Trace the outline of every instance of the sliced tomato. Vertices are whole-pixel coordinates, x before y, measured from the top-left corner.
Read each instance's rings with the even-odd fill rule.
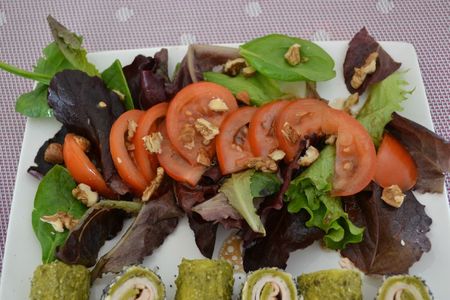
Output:
[[[253,155],[259,157],[265,157],[278,148],[278,140],[275,135],[274,130],[274,121],[281,110],[291,102],[284,100],[269,103],[259,108],[253,116],[249,125],[248,138]]]
[[[77,183],[83,183],[88,185],[95,191],[106,197],[114,197],[114,193],[107,185],[100,172],[99,172],[78,143],[74,134],[69,133],[65,137],[63,148],[63,155],[65,164],[69,172]]]
[[[241,107],[236,111],[228,115],[223,122],[220,128],[220,133],[217,138],[216,143],[217,157],[222,174],[228,174],[246,169],[246,164],[249,158],[253,157],[248,138],[248,128],[247,126],[258,109],[255,107]]]
[[[199,164],[192,165],[186,161],[183,157],[181,157],[172,145],[168,137],[167,132],[165,121],[159,124],[158,129],[160,131],[163,138],[161,144],[161,153],[156,155],[160,164],[168,175],[175,180],[181,182],[190,184],[191,186],[195,186],[201,178],[206,169],[207,168]]]
[[[194,125],[197,119],[204,119],[219,128],[226,115],[238,108],[236,100],[229,90],[217,84],[209,82],[199,82],[188,85],[184,88],[171,100],[166,117],[167,130],[168,136],[175,150],[192,165],[196,165],[198,156],[200,151],[208,153],[210,160],[214,156],[215,150],[214,140],[207,145],[204,144],[204,139],[195,129]],[[208,106],[210,101],[217,98],[222,100],[229,109],[225,112],[218,112],[211,110]]]
[[[149,184],[152,181],[156,175],[156,169],[158,165],[158,161],[156,155],[149,153],[145,147],[143,138],[156,130],[156,121],[166,115],[168,106],[168,103],[160,103],[148,109],[139,119],[137,130],[133,138],[133,143],[135,147],[134,154],[136,164],[141,173]]]
[[[374,180],[378,184],[384,188],[388,187],[392,185],[397,185],[404,191],[411,189],[416,183],[418,174],[416,165],[413,159],[409,153],[398,140],[388,133],[385,133],[381,144],[378,149],[377,156],[376,170]]]
[[[292,161],[300,147],[299,141],[315,134],[324,135],[337,135],[336,146],[336,159],[334,169],[333,186],[332,195],[337,196],[343,196],[355,194],[363,189],[372,179],[375,173],[376,155],[375,148],[370,136],[363,126],[355,119],[343,111],[336,110],[328,106],[320,100],[312,99],[302,99],[294,102],[286,106],[280,113],[275,123],[275,132],[280,144],[280,148],[285,152],[287,157]],[[286,130],[293,130],[293,134],[289,138]]]
[[[132,120],[137,123],[144,112],[139,110],[129,110],[121,115],[114,123],[110,132],[110,149],[114,164],[120,176],[124,181],[127,184],[131,187],[135,194],[141,195],[147,186],[147,181],[135,164],[129,153],[125,143],[125,136],[127,132],[129,122]]]

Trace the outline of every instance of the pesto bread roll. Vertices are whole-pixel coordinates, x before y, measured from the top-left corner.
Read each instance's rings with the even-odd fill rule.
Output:
[[[359,272],[353,270],[337,269],[327,270],[304,274],[297,278],[300,292],[304,300],[333,300],[337,299],[356,300],[362,300],[362,280]]]
[[[294,281],[291,275],[278,268],[264,268],[259,270],[249,273],[243,288],[241,296],[241,300],[270,300],[274,299],[283,300],[298,300],[298,292]]]
[[[106,287],[103,292],[101,300],[123,300],[121,299],[133,300],[137,299],[142,300],[165,300],[165,287],[158,275],[149,269],[139,266],[131,266],[127,268]]]
[[[415,276],[403,275],[395,275],[387,278],[383,283],[378,292],[376,300],[398,300],[396,299],[407,300],[409,299],[414,300],[432,300],[432,295],[424,281],[420,278]]]
[[[179,267],[179,273],[175,282],[177,287],[177,290],[175,298],[177,300],[208,300],[212,299],[217,300],[231,300],[232,296],[234,280],[233,275],[233,269],[231,265],[224,260],[219,260],[203,259],[193,260],[183,259]]]

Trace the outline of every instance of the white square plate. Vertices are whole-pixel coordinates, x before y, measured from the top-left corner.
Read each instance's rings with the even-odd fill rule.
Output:
[[[39,243],[32,230],[31,217],[34,196],[39,182],[25,171],[32,164],[39,147],[59,129],[59,123],[53,119],[28,119],[26,126],[18,170],[9,223],[0,289],[0,299],[28,299],[33,270],[41,263],[41,249]],[[429,285],[436,299],[446,299],[450,294],[450,286],[447,275],[450,269],[450,260],[448,256],[450,252],[450,216],[446,194],[416,194],[417,199],[426,206],[426,212],[433,220],[428,236],[432,244],[431,251],[423,255],[420,261],[411,268],[410,273],[423,277]],[[166,285],[168,299],[172,299],[175,293],[174,281],[178,272],[177,267],[182,258],[202,258],[195,244],[193,235],[185,218],[180,223],[174,233],[169,236],[161,247],[142,263],[158,272]],[[382,46],[395,60],[402,63],[401,70],[409,70],[404,77],[416,89],[405,103],[402,115],[432,129],[432,123],[427,100],[415,50],[411,44],[398,42],[382,42]],[[287,271],[296,276],[304,272],[310,272],[330,268],[339,268],[339,254],[335,251],[324,250],[317,243],[305,249],[292,253],[288,263]],[[342,66],[347,48],[347,42],[317,42],[335,59],[337,76],[332,80],[318,84],[319,93],[326,99],[344,98],[349,94],[344,84]],[[89,60],[102,70],[108,67],[115,59],[119,59],[124,66],[130,63],[137,54],[152,55],[161,48],[101,52],[89,54]],[[364,277],[364,299],[373,299],[381,282],[380,278]],[[181,61],[186,51],[186,46],[169,47],[169,71],[172,72],[177,62]],[[113,276],[109,275],[96,281],[91,291],[91,299],[99,299],[103,289]],[[215,257],[226,235],[225,231],[220,230],[216,244]],[[105,244],[100,254],[104,254],[119,238]],[[239,283],[235,283],[235,296],[240,289]]]

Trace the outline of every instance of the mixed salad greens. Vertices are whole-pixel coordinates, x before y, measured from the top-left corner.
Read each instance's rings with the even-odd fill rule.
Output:
[[[48,21],[54,41],[46,47],[31,73],[0,62],[1,69],[38,82],[35,90],[18,97],[16,111],[28,117],[54,117],[63,124],[61,130],[41,147],[29,172],[41,179],[34,203],[32,224],[42,248],[42,259],[45,264],[58,260],[70,265],[92,266],[91,281],[109,272],[119,273],[125,266],[138,264],[164,242],[165,238],[173,232],[182,216],[187,216],[199,250],[205,257],[212,258],[218,225],[237,230],[243,241],[243,266],[246,272],[268,267],[285,268],[290,252],[306,247],[320,239],[326,248],[338,250],[364,273],[385,275],[405,273],[431,246],[427,235],[431,221],[411,191],[442,192],[444,173],[450,169],[450,144],[427,129],[394,113],[402,110],[402,103],[413,90],[409,90],[400,67],[363,28],[350,42],[344,64],[345,82],[351,95],[341,109],[331,108],[315,89],[315,82],[335,78],[334,61],[322,48],[310,41],[278,34],[267,35],[242,45],[238,49],[204,45],[191,45],[172,77],[168,73],[168,52],[164,48],[152,57],[137,56],[130,65],[124,66],[117,60],[101,73],[87,59],[82,39],[49,16]],[[112,249],[98,260],[98,254],[105,241],[115,237],[126,218],[134,218],[126,232]],[[368,98],[358,113],[351,109],[365,91]]]

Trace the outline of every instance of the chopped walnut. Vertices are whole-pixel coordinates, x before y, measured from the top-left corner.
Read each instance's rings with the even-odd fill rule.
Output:
[[[241,70],[247,66],[247,64],[244,58],[235,58],[237,59],[229,60],[225,63],[225,64],[223,68],[223,73],[224,73],[230,76],[237,76],[241,71]]]
[[[258,171],[267,172],[275,172],[279,169],[276,163],[273,159],[265,157],[253,157],[255,158],[250,158],[247,162],[246,166],[249,168],[253,168]]]
[[[84,152],[89,152],[90,146],[90,141],[87,139],[81,136],[77,135],[75,135],[74,138],[75,141],[82,150]]]
[[[56,232],[64,232],[64,228],[70,230],[76,226],[78,222],[78,220],[74,219],[71,215],[65,212],[58,212],[53,215],[45,216],[43,216],[39,219],[43,222],[51,224]]]
[[[198,118],[195,122],[194,124],[195,128],[202,136],[204,140],[203,139],[203,144],[208,145],[215,137],[215,136],[219,134],[219,128],[207,120],[203,118]]]
[[[251,77],[256,74],[256,69],[251,66],[248,66],[244,68],[241,71],[241,72],[243,76],[249,78],[247,77]]]
[[[388,187],[383,189],[382,195],[381,197],[384,202],[391,206],[398,208],[401,206],[404,200],[405,196],[402,191],[398,185],[392,185]]]
[[[180,134],[180,138],[183,144],[184,148],[191,150],[195,147],[195,129],[193,125],[188,123],[186,123],[182,128]]]
[[[161,154],[162,152],[161,147],[161,143],[163,139],[161,132],[157,131],[159,132],[150,133],[152,134],[143,137],[142,140],[144,141],[144,145],[147,151],[151,153],[156,153]]]
[[[141,198],[144,202],[148,201],[154,193],[159,187],[163,179],[164,175],[164,170],[162,167],[158,167],[156,171],[156,177],[151,181],[150,185],[146,187]]]
[[[126,141],[125,144],[128,151],[134,151],[135,149],[135,145],[133,143]]]
[[[72,194],[75,198],[79,200],[88,207],[92,206],[98,202],[98,193],[94,191],[92,191],[90,186],[83,183],[80,183],[77,187],[72,190]]]
[[[299,158],[298,163],[300,166],[305,167],[310,166],[313,162],[317,160],[319,156],[319,151],[313,146],[309,146],[306,151],[304,155]]]
[[[300,49],[301,47],[299,44],[295,43],[288,49],[284,56],[285,60],[292,66],[294,66],[298,65],[301,61]]]
[[[298,141],[300,137],[296,130],[287,122],[285,122],[281,131],[288,141],[294,144]]]
[[[268,155],[272,160],[277,161],[281,160],[285,157],[286,153],[284,151],[277,149],[275,150]]]
[[[106,108],[107,106],[107,105],[104,101],[100,101],[97,106],[97,107],[102,108]]]
[[[208,167],[211,165],[211,161],[208,155],[208,154],[204,148],[200,148],[199,152],[196,159],[197,162],[202,165]]]
[[[136,121],[132,120],[128,120],[127,136],[127,140],[130,141],[133,139],[135,132],[136,134],[137,127],[138,125]]]
[[[326,144],[331,145],[335,144],[337,137],[336,135],[330,135],[330,136],[326,138],[325,143]]]
[[[208,104],[208,108],[212,111],[217,112],[226,112],[230,109],[229,108],[222,98],[215,98],[211,100],[210,100]]]
[[[49,163],[56,164],[61,164],[64,162],[63,155],[63,146],[59,143],[50,143],[47,147],[44,153],[44,160]]]
[[[367,75],[370,74],[374,73],[376,70],[376,61],[378,57],[378,52],[372,52],[366,59],[364,65],[359,68],[354,68],[354,73],[351,80],[350,84],[354,89],[358,89],[363,83],[365,80]]]
[[[359,101],[359,94],[357,93],[353,93],[346,99],[343,105],[343,110],[348,113],[351,113],[351,110],[352,106],[356,105]]]
[[[351,260],[346,257],[341,257],[340,262],[339,260],[339,265],[344,269],[353,270],[357,269]]]

